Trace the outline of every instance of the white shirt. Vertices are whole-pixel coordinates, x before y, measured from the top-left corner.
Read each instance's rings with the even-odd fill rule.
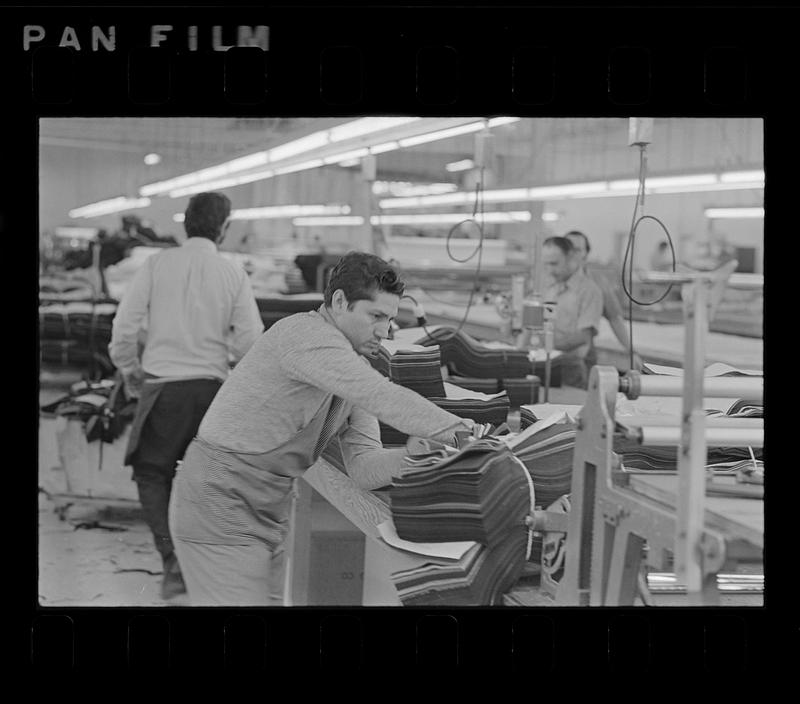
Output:
[[[112,362],[125,374],[138,370],[160,377],[186,377],[211,376],[224,380],[229,372],[229,354],[237,362],[255,341],[264,329],[249,279],[242,267],[219,256],[215,242],[202,237],[189,238],[179,247],[169,248],[149,257],[135,275],[121,301],[114,319],[109,350]],[[138,357],[138,341],[141,330],[147,330],[147,340],[140,364]]]

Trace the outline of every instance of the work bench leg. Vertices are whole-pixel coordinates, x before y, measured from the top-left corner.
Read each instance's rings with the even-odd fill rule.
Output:
[[[284,559],[285,569],[284,606],[303,606],[308,605],[308,591],[310,567],[311,519],[311,501],[313,493],[313,489],[303,478],[295,480],[294,498],[292,507],[289,531],[286,538]]]

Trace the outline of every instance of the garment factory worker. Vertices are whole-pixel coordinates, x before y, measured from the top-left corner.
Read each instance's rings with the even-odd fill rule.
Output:
[[[448,413],[410,389],[395,384],[375,370],[365,358],[376,354],[396,314],[404,285],[393,268],[375,255],[350,251],[333,267],[320,309],[288,316],[274,324],[251,348],[221,388],[208,411],[178,471],[170,507],[170,525],[192,605],[266,605],[271,555],[283,542],[287,529],[294,480],[315,462],[329,441],[338,439],[348,475],[361,487],[369,489],[386,486],[402,472],[406,448],[383,449],[380,438],[378,419],[409,435],[453,443],[456,430],[471,429],[473,422]]]
[[[549,237],[542,244],[542,256],[545,276],[552,282],[544,289],[544,301],[555,304],[553,319],[553,346],[563,354],[557,359],[560,366],[562,384],[579,388],[586,388],[588,381],[585,359],[598,328],[603,306],[602,293],[599,287],[584,273],[571,242],[566,237]],[[520,339],[521,347],[529,343],[530,333],[525,331]]]
[[[181,246],[162,250],[145,260],[123,296],[113,322],[110,357],[122,375],[128,395],[139,398],[124,462],[131,465],[144,515],[164,564],[161,595],[166,600],[186,591],[170,535],[168,523],[168,507],[176,465],[195,436],[202,417],[229,372],[230,361],[238,362],[264,329],[247,274],[240,266],[223,258],[216,249],[227,228],[231,207],[230,200],[223,194],[210,192],[193,195],[185,212],[184,228],[188,237]],[[146,341],[140,360],[139,335],[145,329]]]
[[[587,266],[587,260],[591,247],[588,237],[581,231],[573,230],[563,235],[573,244],[575,262],[592,281],[597,284],[601,291],[603,300],[602,317],[608,320],[613,332],[625,351],[629,353],[631,345],[627,325],[619,299],[606,278],[600,275]],[[593,337],[592,343],[586,357],[587,371],[597,363],[597,355]],[[642,361],[638,354],[633,353],[634,369],[641,370]]]

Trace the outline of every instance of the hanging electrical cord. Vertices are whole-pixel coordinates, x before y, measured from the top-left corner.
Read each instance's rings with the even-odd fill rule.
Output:
[[[661,227],[665,234],[672,254],[672,272],[676,271],[677,262],[672,238],[668,229],[661,220],[654,216],[645,214],[638,215],[640,203],[644,211],[644,205],[646,170],[645,144],[639,144],[640,154],[638,185],[629,235],[623,260],[621,276],[622,288],[628,300],[630,346],[629,353],[631,370],[634,365],[633,320],[633,304],[644,306],[654,305],[662,301],[672,290],[673,285],[671,282],[660,297],[651,301],[643,301],[636,299],[633,295],[633,267],[636,231],[643,220],[653,220]],[[626,266],[628,270],[628,281],[626,286]]]
[[[480,176],[475,188],[475,200],[471,216],[454,224],[448,232],[446,239],[446,250],[449,258],[458,263],[465,263],[478,256],[477,264],[465,312],[457,328],[444,337],[436,337],[442,341],[448,340],[460,333],[468,317],[477,292],[481,269],[483,244],[485,235],[484,230],[483,215],[484,209],[483,194],[484,174],[485,168],[483,164],[480,169]],[[466,223],[473,223],[477,229],[479,234],[478,244],[473,252],[465,258],[460,259],[453,254],[450,248],[450,242],[455,232]],[[415,304],[415,314],[421,326],[428,337],[432,337],[431,332],[427,329],[424,314],[420,315],[416,314],[423,309],[420,304],[410,295],[403,295]]]

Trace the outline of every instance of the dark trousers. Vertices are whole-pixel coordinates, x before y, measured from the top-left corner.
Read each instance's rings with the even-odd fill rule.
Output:
[[[155,400],[144,413],[133,421],[140,426],[136,447],[129,448],[128,455],[146,522],[153,535],[155,546],[162,558],[164,567],[163,593],[168,596],[171,589],[182,591],[182,581],[168,526],[168,507],[177,462],[181,460],[190,442],[195,436],[204,415],[221,385],[220,381],[200,379],[164,383],[159,386]]]

